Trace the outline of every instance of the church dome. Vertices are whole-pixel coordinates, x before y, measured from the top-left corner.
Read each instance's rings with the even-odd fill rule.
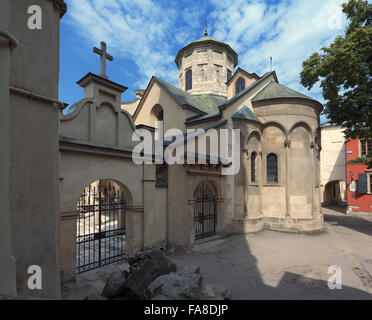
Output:
[[[233,73],[234,69],[238,62],[238,54],[227,44],[210,37],[206,33],[205,36],[198,39],[190,43],[178,51],[175,61],[179,71],[179,88],[191,94],[211,94],[223,96],[227,96],[227,82]]]

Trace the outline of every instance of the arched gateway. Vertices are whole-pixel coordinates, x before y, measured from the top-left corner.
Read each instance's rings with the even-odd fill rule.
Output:
[[[194,196],[194,224],[195,240],[206,238],[212,236],[216,234],[216,193],[213,186],[206,180],[202,180],[197,186],[194,191],[193,198]]]
[[[148,215],[144,215],[144,207],[154,208],[155,198],[155,167],[151,165],[144,166],[135,164],[132,160],[132,151],[137,142],[131,141],[135,127],[129,114],[120,108],[120,95],[126,88],[109,80],[89,73],[78,82],[85,90],[85,98],[70,107],[69,111],[61,116],[60,131],[60,184],[61,206],[61,265],[63,281],[75,278],[75,274],[121,260],[125,254],[131,255],[148,245],[153,243],[156,235],[150,234],[150,219],[155,214],[148,209]],[[144,196],[145,189],[148,196]]]
[[[104,265],[120,261],[124,258],[126,253],[125,240],[126,235],[125,220],[125,207],[126,203],[123,191],[115,181],[105,180],[99,180],[85,188],[80,197],[77,206],[78,210],[77,227],[77,265],[77,273],[79,273],[100,267]]]

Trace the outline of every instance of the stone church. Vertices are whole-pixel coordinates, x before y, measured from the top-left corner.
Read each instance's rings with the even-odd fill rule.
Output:
[[[229,45],[208,37],[207,32],[205,36],[180,49],[175,59],[178,69],[179,80],[178,87],[154,76],[145,90],[136,90],[136,100],[122,103],[121,94],[128,88],[110,80],[106,72],[106,60],[112,60],[105,43],[93,51],[101,56],[101,71],[99,75],[89,73],[77,82],[84,90],[84,98],[71,106],[60,118],[60,134],[61,260],[62,280],[74,279],[76,274],[120,260],[125,256],[147,247],[179,248],[192,247],[195,242],[231,234],[256,232],[266,229],[297,233],[302,232],[310,233],[322,230],[323,220],[320,210],[320,145],[319,114],[323,110],[320,103],[279,83],[276,73],[272,71],[260,76],[237,67],[238,55]],[[188,129],[204,129],[193,139],[197,141],[214,129],[240,129],[239,157],[240,169],[236,175],[223,175],[222,170],[231,164],[220,157],[214,162],[208,138],[204,152],[196,150],[194,163],[170,164],[155,161],[138,165],[133,162],[132,153],[140,138],[135,139],[138,128],[150,131],[153,148],[163,137],[155,125],[161,121],[165,141],[168,129],[177,129],[185,135]],[[181,140],[186,150],[189,142],[186,138]]]
[[[320,193],[319,160],[320,142],[319,115],[323,108],[319,102],[279,83],[275,70],[261,75],[238,68],[238,55],[228,44],[209,37],[206,31],[205,36],[180,49],[175,59],[178,70],[178,88],[154,76],[145,90],[137,90],[137,100],[122,104],[122,108],[131,113],[136,126],[154,127],[155,121],[160,119],[164,121],[164,129],[177,128],[184,132],[190,128],[240,129],[241,157],[240,172],[234,176],[221,176],[221,165],[208,165],[156,166],[156,177],[167,189],[167,214],[169,241],[189,246],[197,239],[213,235],[221,235],[233,232],[253,232],[266,229],[296,232],[312,232],[322,229],[323,222],[320,210]],[[207,210],[208,217],[201,223],[199,215],[200,188],[216,200]]]
[[[231,234],[257,232],[265,229],[299,233],[313,233],[323,229],[323,218],[320,211],[320,187],[319,166],[320,138],[319,117],[322,107],[320,103],[279,83],[275,70],[261,75],[238,68],[238,54],[227,44],[205,36],[180,49],[175,59],[179,77],[178,88],[157,77],[152,78],[145,90],[137,90],[135,101],[123,102],[121,96],[128,88],[110,80],[106,72],[106,59],[115,63],[104,43],[93,51],[101,56],[101,74],[88,73],[76,83],[84,89],[84,97],[65,110],[65,105],[58,100],[59,46],[59,19],[67,12],[63,0],[28,0],[21,3],[5,0],[0,3],[0,59],[2,74],[0,122],[2,156],[1,161],[0,208],[2,213],[0,227],[1,246],[0,259],[4,272],[0,273],[0,296],[26,295],[44,298],[60,298],[61,282],[74,279],[76,274],[114,262],[145,248],[155,246],[166,248],[191,247],[195,242]],[[223,169],[231,165],[222,159],[213,162],[208,144],[204,154],[197,150],[194,164],[145,163],[140,165],[133,163],[133,149],[140,140],[137,129],[148,129],[156,145],[156,121],[163,121],[163,131],[175,128],[185,133],[188,129],[204,129],[203,136],[215,129],[240,129],[240,171],[234,175],[222,175]],[[45,20],[42,32],[31,32],[19,19],[27,20],[27,6],[38,4],[52,18]],[[43,271],[43,290],[30,290],[27,285],[28,269],[30,265],[39,265]]]

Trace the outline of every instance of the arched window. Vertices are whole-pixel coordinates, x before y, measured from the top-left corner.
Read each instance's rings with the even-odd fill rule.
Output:
[[[251,157],[251,182],[256,182],[256,154],[257,156],[256,152],[252,152]]]
[[[192,69],[188,69],[186,72],[186,91],[192,89]]]
[[[245,80],[243,78],[239,78],[236,82],[236,95],[243,90],[244,90],[245,86]]]
[[[277,156],[274,154],[269,154],[267,157],[267,182],[278,182],[278,173],[277,160]]]
[[[155,140],[161,139],[164,135],[164,112],[162,107],[158,104],[156,104],[152,109],[150,113],[150,126],[154,127],[155,129]]]
[[[163,110],[162,110],[158,113],[157,118],[158,121],[163,121],[164,119]]]

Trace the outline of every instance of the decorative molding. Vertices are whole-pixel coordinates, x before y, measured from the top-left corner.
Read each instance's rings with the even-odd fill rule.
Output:
[[[143,213],[144,211],[144,205],[142,204],[129,204],[124,206],[124,209],[128,210],[132,212],[139,213]]]
[[[221,172],[202,170],[189,169],[187,170],[188,174],[193,175],[211,176],[221,176]]]
[[[60,213],[61,220],[64,221],[77,219],[78,216],[80,212],[77,210],[75,211],[65,211]]]
[[[29,98],[39,100],[44,102],[48,102],[54,105],[57,105],[61,110],[65,108],[65,104],[62,102],[58,100],[48,97],[35,93],[31,91],[26,90],[12,86],[10,88],[10,92],[29,97]]]
[[[12,51],[17,47],[19,43],[17,39],[9,32],[4,30],[0,30],[0,37],[7,39],[9,42],[11,51]]]
[[[69,139],[64,137],[60,136],[59,143],[59,150],[62,151],[80,152],[85,153],[102,155],[119,157],[121,158],[132,159],[132,150],[130,149],[121,148],[113,146],[111,147],[100,145],[92,144],[92,143],[75,140],[75,141]]]

